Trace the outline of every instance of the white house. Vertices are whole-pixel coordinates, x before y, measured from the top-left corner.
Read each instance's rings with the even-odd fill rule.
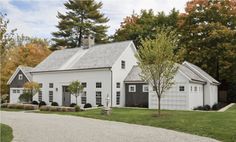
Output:
[[[140,107],[157,108],[157,98],[151,87],[140,79],[139,75],[141,71],[137,64],[137,60],[134,55],[137,53],[136,48],[132,41],[125,41],[123,42],[119,42],[97,45],[84,46],[79,48],[67,49],[59,50],[55,51],[37,66],[31,70],[31,74],[33,82],[38,82],[41,86],[41,91],[32,99],[39,101],[45,101],[48,105],[51,102],[56,102],[60,105],[69,106],[70,104],[75,102],[75,97],[70,94],[67,89],[68,85],[73,81],[78,80],[84,85],[84,92],[79,98],[78,102],[82,105],[86,103],[90,103],[93,106],[106,104],[107,97],[109,97],[110,105],[114,107]],[[217,86],[219,83],[198,67],[185,61],[182,65],[179,65],[179,69],[175,77],[175,84],[171,89],[167,91],[161,102],[162,108],[165,109],[189,110],[202,105],[207,104],[212,105],[217,102]],[[10,84],[14,84],[12,80],[17,79],[16,75],[19,71],[19,68],[8,82],[11,88],[10,95],[10,102],[17,102],[18,95],[11,90],[15,87]]]

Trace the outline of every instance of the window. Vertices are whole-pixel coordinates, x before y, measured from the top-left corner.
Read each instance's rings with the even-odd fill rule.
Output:
[[[39,83],[39,87],[42,88],[43,84],[42,86],[42,83]]]
[[[17,90],[17,93],[20,93],[20,90]]]
[[[129,92],[136,92],[136,86],[134,85],[129,85]]]
[[[49,91],[49,102],[53,102],[53,91]]]
[[[84,91],[81,96],[81,104],[86,104],[86,91]]]
[[[96,93],[96,105],[101,105],[102,103],[102,99],[101,92],[99,91],[97,92]]]
[[[23,75],[21,74],[18,75],[18,80],[23,80]]]
[[[87,87],[87,83],[86,82],[82,82],[82,85],[85,89]]]
[[[144,85],[142,86],[143,88],[142,87],[143,92],[148,92],[149,90],[148,85]]]
[[[97,82],[96,84],[96,88],[102,88],[102,83],[101,82]]]
[[[197,86],[195,86],[194,89],[195,93],[197,90]]]
[[[13,90],[13,93],[16,93],[16,90]]]
[[[181,92],[185,91],[185,87],[183,86],[179,86],[179,91]]]
[[[120,91],[116,92],[116,105],[120,105],[120,92],[118,92]]]
[[[121,68],[124,69],[125,69],[125,61],[122,60],[121,63]]]
[[[120,88],[120,83],[118,81],[116,84],[116,88]]]
[[[42,101],[42,91],[39,91],[38,94],[38,100],[39,102]]]
[[[191,87],[191,92],[192,90],[192,85]]]
[[[53,83],[49,83],[49,88],[53,88]]]

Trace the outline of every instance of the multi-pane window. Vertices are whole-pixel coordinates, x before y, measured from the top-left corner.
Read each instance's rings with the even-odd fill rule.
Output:
[[[125,69],[125,61],[122,60],[121,63],[121,68],[124,69]]]
[[[53,102],[53,91],[49,91],[49,102]]]
[[[87,83],[85,82],[83,82],[81,83],[84,88],[88,87],[87,86]]]
[[[21,74],[18,75],[18,80],[23,80],[23,75]]]
[[[120,105],[120,92],[118,92],[120,91],[116,92],[116,105]]]
[[[86,91],[84,91],[81,96],[81,102],[82,104],[86,104]]]
[[[39,87],[42,88],[43,84],[42,86],[42,83],[39,83]]]
[[[116,84],[116,88],[120,88],[120,83],[118,81]]]
[[[17,90],[17,93],[20,93],[20,90]]]
[[[97,82],[96,84],[96,88],[102,88],[102,83],[101,82]]]
[[[181,92],[185,91],[185,87],[183,86],[179,86],[179,91]]]
[[[96,105],[101,105],[102,103],[102,98],[101,93],[102,92],[98,91],[96,93]]]
[[[38,94],[38,100],[39,102],[42,101],[42,91],[39,91]]]
[[[129,92],[136,92],[136,86],[134,85],[129,85]]]
[[[49,88],[53,88],[53,83],[49,83]]]
[[[144,85],[142,86],[143,88],[142,87],[143,92],[148,92],[149,91],[148,86],[149,85]]]
[[[13,90],[13,93],[16,93],[16,90]]]
[[[197,86],[195,86],[194,89],[195,92],[197,92]]]

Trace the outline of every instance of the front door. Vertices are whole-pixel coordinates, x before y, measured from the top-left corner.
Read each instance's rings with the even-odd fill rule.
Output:
[[[68,90],[68,86],[62,86],[62,91],[63,89],[62,93],[63,91],[62,100],[62,105],[65,106],[70,106],[71,102],[71,95],[69,91]]]

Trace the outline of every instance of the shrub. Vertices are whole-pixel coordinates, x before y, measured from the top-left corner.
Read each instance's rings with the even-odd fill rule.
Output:
[[[40,101],[39,106],[39,107],[44,106],[47,104],[43,101]]]
[[[38,105],[26,104],[24,106],[25,111],[26,110],[33,110],[38,109]]]
[[[7,108],[8,104],[9,103],[3,103],[5,104],[1,104],[1,108]]]
[[[70,107],[75,107],[76,105],[77,104],[74,103],[70,104]]]
[[[15,109],[24,109],[24,104],[16,104],[15,107]]]
[[[75,106],[75,110],[76,112],[80,111],[80,106],[76,105],[78,106]]]
[[[49,106],[49,111],[59,111],[60,110],[59,107],[55,106],[51,106],[50,108]]]
[[[40,111],[49,111],[50,110],[50,106],[42,106],[38,109],[40,109]]]
[[[32,103],[30,104],[37,105],[38,105],[38,102],[36,101],[32,101]]]
[[[93,106],[89,103],[86,103],[84,106],[84,108],[91,108]]]
[[[222,108],[224,106],[218,103],[217,103],[212,106],[212,110],[218,110]]]
[[[103,107],[103,105],[101,104],[99,104],[98,107]]]
[[[203,106],[199,106],[195,108],[193,109],[195,110],[203,110]]]
[[[51,111],[66,112],[74,112],[75,110],[74,106],[73,108],[71,107],[66,107],[52,106],[42,106],[41,108],[40,106],[40,111]]]
[[[203,111],[204,110],[208,111],[212,108],[208,105],[204,105],[203,107]]]
[[[52,101],[51,106],[59,106],[57,102],[53,102]]]
[[[19,96],[19,100],[22,102],[30,102],[32,100],[32,96],[29,92],[25,92]]]

